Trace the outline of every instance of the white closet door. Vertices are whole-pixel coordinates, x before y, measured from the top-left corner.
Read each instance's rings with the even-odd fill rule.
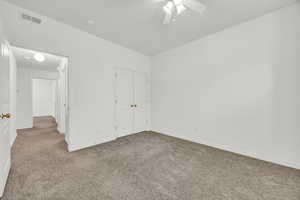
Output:
[[[135,72],[134,81],[134,99],[135,103],[134,104],[134,132],[136,133],[144,131],[149,130],[149,123],[150,97],[149,93],[150,89],[150,85],[147,74],[142,72]]]
[[[116,75],[116,125],[117,137],[121,137],[127,135],[132,134],[134,130],[133,126],[134,126],[133,120],[134,120],[133,106],[134,98],[133,83],[134,77],[134,72],[130,70],[124,69],[119,69]]]

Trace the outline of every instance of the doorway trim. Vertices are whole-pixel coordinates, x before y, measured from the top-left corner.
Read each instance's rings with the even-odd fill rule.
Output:
[[[68,152],[69,150],[70,132],[70,109],[70,77],[70,56],[63,55],[55,52],[51,52],[47,50],[40,49],[22,46],[13,43],[9,45],[12,47],[21,48],[23,49],[35,51],[60,57],[64,59],[66,59],[66,104],[65,123],[65,140],[67,144],[68,148]],[[18,77],[17,78],[18,80]]]

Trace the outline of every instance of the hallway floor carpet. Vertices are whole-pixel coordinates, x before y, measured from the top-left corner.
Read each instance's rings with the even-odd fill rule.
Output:
[[[219,150],[202,145],[167,136],[156,133],[146,132],[120,138],[115,141],[74,152],[68,154],[66,144],[62,135],[55,132],[45,133],[39,129],[31,129],[19,133],[12,152],[12,167],[3,200],[300,200],[300,171]]]

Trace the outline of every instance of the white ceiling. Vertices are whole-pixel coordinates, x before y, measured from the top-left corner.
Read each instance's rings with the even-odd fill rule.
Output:
[[[45,57],[45,61],[43,62],[39,62],[34,59],[34,54],[37,53],[42,53],[36,51],[25,49],[17,47],[12,47],[12,50],[17,62],[17,67],[35,69],[39,70],[52,71],[57,71],[57,69],[59,65],[62,61],[63,59],[62,57],[50,54],[44,53],[43,54]]]
[[[166,26],[162,24],[164,16],[162,8],[165,3],[164,0],[67,0],[6,0],[6,1],[55,19],[78,28],[105,39],[135,50],[147,55],[153,55],[161,52],[224,29],[224,28],[229,27],[260,16],[284,6],[286,6],[298,0],[199,0],[207,6],[207,10],[202,14],[195,13],[191,11],[184,12],[176,21],[170,25]],[[86,22],[91,19],[95,22],[92,26]]]

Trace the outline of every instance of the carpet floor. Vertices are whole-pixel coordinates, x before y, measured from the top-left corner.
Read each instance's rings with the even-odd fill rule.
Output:
[[[12,167],[3,200],[300,200],[300,171],[246,157],[160,134],[148,132],[127,136],[111,142],[75,152],[68,153],[63,136],[53,132],[47,133],[33,129],[19,133],[12,152]]]

